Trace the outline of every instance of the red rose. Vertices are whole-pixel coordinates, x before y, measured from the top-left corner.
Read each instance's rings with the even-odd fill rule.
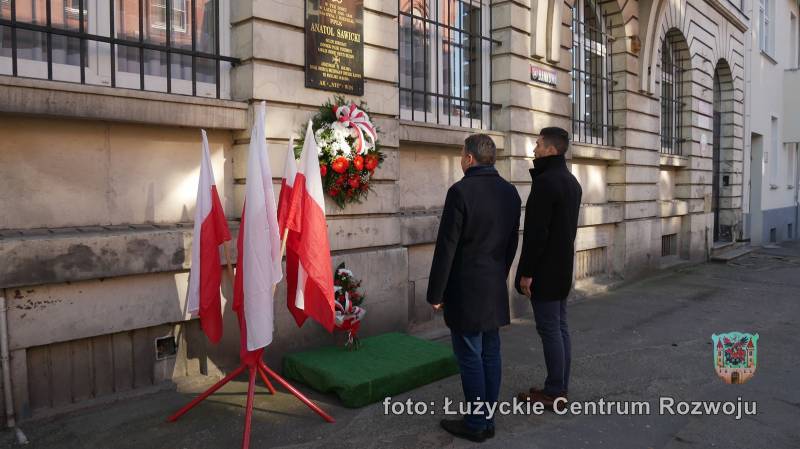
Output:
[[[325,165],[320,165],[320,173],[321,177],[325,177],[327,173],[327,166]]]
[[[343,156],[339,156],[334,160],[332,164],[332,168],[335,172],[339,173],[343,173],[348,169],[349,163],[347,159]]]
[[[331,197],[335,197],[339,195],[339,190],[335,188],[330,188],[328,192]]]
[[[361,182],[360,178],[361,177],[353,175],[355,176],[351,176],[348,182],[350,186],[354,189],[358,188]]]
[[[361,171],[364,167],[364,159],[363,157],[359,155],[354,158],[353,163],[354,167],[359,171]]]
[[[335,182],[337,186],[338,185],[340,186],[344,184],[346,180],[346,175],[340,175],[336,178]]]
[[[379,163],[379,160],[377,156],[373,154],[370,154],[366,156],[365,163],[367,169],[372,172],[376,169]]]

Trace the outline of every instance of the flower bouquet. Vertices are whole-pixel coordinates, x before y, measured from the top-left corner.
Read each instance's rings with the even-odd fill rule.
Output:
[[[354,278],[352,272],[345,268],[345,264],[341,263],[335,271],[334,276],[335,310],[335,328],[346,332],[347,340],[344,347],[349,350],[356,350],[360,345],[357,335],[361,322],[366,312],[360,305],[364,302],[365,296],[357,290],[361,286],[361,281]]]

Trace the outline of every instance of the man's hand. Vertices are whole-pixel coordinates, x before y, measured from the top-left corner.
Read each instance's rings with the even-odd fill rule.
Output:
[[[526,296],[530,298],[531,296],[532,277],[524,277],[524,276],[520,278],[520,289],[523,293]]]
[[[443,309],[444,305],[443,303],[438,303],[440,304],[432,304],[432,307],[434,311],[435,312],[439,311]]]

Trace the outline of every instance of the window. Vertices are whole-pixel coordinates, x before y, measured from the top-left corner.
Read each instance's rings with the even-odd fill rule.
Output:
[[[794,184],[795,182],[795,175],[797,155],[797,143],[785,143],[784,146],[786,153],[786,158],[787,162],[786,167],[786,183],[789,188],[795,188]]]
[[[768,160],[769,166],[769,184],[777,186],[778,184],[778,168],[780,164],[779,157],[780,159],[779,146],[778,121],[777,117],[771,117],[771,133],[770,137],[771,141],[770,150],[770,159]]]
[[[798,39],[800,39],[798,36],[798,26],[797,19],[796,15],[792,12],[790,22],[790,53],[789,58],[790,64],[790,68],[796,68],[800,67],[800,62],[798,59]]]
[[[181,33],[186,33],[187,29],[186,0],[172,0],[172,30]],[[151,4],[151,12],[150,17],[152,18],[151,27],[158,29],[166,29],[166,16],[167,8],[166,4],[167,0],[154,0]]]
[[[774,52],[774,27],[773,23],[774,17],[774,0],[759,0],[759,26],[760,24],[759,36],[760,50],[768,55],[773,56]]]
[[[593,0],[577,0],[573,9],[572,82],[572,91],[571,95],[573,104],[572,120],[573,126],[573,137],[575,141],[605,145],[612,145],[611,99],[611,60],[609,40],[601,9]]]
[[[661,152],[676,155],[682,154],[682,125],[683,103],[682,99],[684,52],[678,49],[682,36],[677,32],[670,31],[665,37],[661,49]]]
[[[678,238],[678,234],[670,234],[666,235],[662,235],[661,244],[662,249],[661,252],[662,257],[673,256],[677,255],[678,251],[677,250]]]
[[[423,0],[400,0],[400,41],[399,58],[400,92],[400,111],[402,119],[429,122],[463,127],[491,129],[491,46],[494,42],[490,37],[490,7],[488,1],[462,0],[442,0],[435,2]]]
[[[220,34],[220,21],[227,22],[227,9],[219,6],[228,3],[212,0],[0,0],[0,74],[192,95],[221,98],[228,97],[229,86],[228,68],[236,59],[221,55],[227,45],[227,34]]]

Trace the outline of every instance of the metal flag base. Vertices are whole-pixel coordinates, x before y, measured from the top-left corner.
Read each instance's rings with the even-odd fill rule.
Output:
[[[167,419],[167,422],[174,422],[209,396],[246,370],[249,370],[249,380],[247,396],[244,431],[243,432],[242,449],[248,449],[250,441],[251,421],[254,398],[256,373],[260,376],[269,392],[274,395],[276,390],[269,380],[270,376],[303,403],[329,423],[334,423],[335,420],[284,379],[272,370],[259,358],[253,363],[243,363],[237,368]]]

